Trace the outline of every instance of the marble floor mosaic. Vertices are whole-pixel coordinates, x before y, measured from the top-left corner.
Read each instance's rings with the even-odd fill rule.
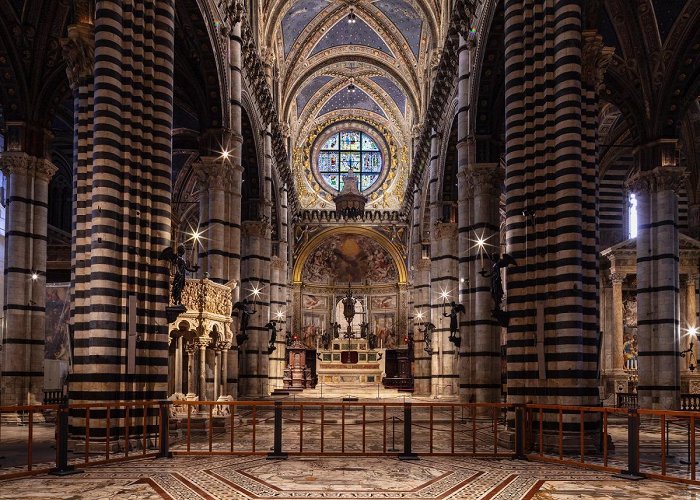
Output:
[[[538,463],[509,460],[483,460],[448,457],[429,457],[414,461],[404,462],[394,458],[342,457],[305,458],[297,457],[282,461],[269,461],[262,457],[180,457],[168,460],[145,459],[87,468],[80,474],[63,477],[42,475],[0,482],[0,499],[135,500],[178,499],[272,499],[276,500],[317,499],[536,499],[540,500],[557,499],[689,499],[700,498],[700,488],[671,483],[645,480],[633,482],[615,478],[609,474]]]

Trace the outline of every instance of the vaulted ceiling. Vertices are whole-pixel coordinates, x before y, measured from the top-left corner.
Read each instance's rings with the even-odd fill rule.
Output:
[[[386,130],[397,150],[394,184],[399,183],[402,173],[407,171],[412,126],[424,107],[431,55],[438,39],[440,11],[431,0],[366,0],[344,1],[318,0],[274,0],[265,8],[264,43],[273,51],[276,62],[281,119],[290,124],[292,144],[297,151],[297,161],[308,166],[308,158],[302,158],[309,136],[316,134],[328,124],[340,121],[362,121]],[[314,187],[310,177],[302,176],[301,194],[307,190],[306,206],[330,206],[330,198],[320,191],[313,198]],[[375,195],[375,202],[385,208],[398,207],[398,190],[391,199],[380,192]],[[350,84],[354,86],[354,92],[347,91]]]

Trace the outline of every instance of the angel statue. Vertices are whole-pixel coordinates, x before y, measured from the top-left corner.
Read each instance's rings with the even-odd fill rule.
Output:
[[[239,332],[236,337],[237,345],[241,345],[248,339],[247,330],[250,317],[257,312],[254,308],[254,305],[250,304],[247,298],[242,301],[237,302],[233,305],[233,309],[240,311],[239,316]]]
[[[431,322],[427,322],[423,330],[418,330],[423,333],[424,341],[424,350],[428,355],[432,355],[433,351],[432,346],[432,335],[435,325]]]
[[[513,265],[518,265],[513,257],[506,253],[502,257],[498,254],[491,255],[492,267],[490,271],[484,269],[478,273],[485,278],[491,278],[491,294],[494,304],[494,308],[491,315],[504,327],[503,322],[508,320],[501,309],[501,305],[504,295],[504,291],[501,273],[501,269]]]
[[[461,342],[461,338],[459,336],[459,322],[458,317],[459,313],[465,312],[465,307],[461,304],[456,304],[453,300],[451,303],[451,308],[449,313],[443,311],[443,317],[450,317],[450,323],[449,328],[450,334],[448,340],[453,343],[456,347],[460,347]]]
[[[185,246],[181,243],[177,248],[177,252],[173,251],[172,247],[167,247],[161,252],[160,259],[165,260],[175,267],[175,272],[171,292],[172,300],[174,305],[182,305],[182,294],[185,284],[186,272],[196,272],[199,268],[198,264],[190,267],[188,261],[184,258],[185,252]]]
[[[270,354],[277,349],[275,345],[277,330],[276,326],[276,322],[277,321],[273,320],[269,322],[264,326],[270,331],[270,338],[268,348],[268,354]]]

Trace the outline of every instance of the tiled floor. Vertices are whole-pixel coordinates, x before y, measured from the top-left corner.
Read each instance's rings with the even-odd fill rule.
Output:
[[[0,499],[124,499],[128,500],[161,499],[459,499],[569,499],[585,498],[606,499],[667,499],[700,498],[700,488],[652,481],[631,482],[615,478],[607,474],[558,466],[509,460],[485,460],[439,457],[423,458],[417,461],[403,462],[394,458],[357,458],[349,457],[293,458],[283,461],[270,461],[260,457],[177,457],[169,460],[145,459],[106,466],[89,467],[81,474],[66,477],[38,476],[0,482]]]

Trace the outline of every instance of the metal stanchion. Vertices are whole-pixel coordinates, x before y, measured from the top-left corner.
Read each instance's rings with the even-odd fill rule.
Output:
[[[392,447],[386,451],[395,452],[401,451],[395,447],[395,423],[396,417],[392,415]]]
[[[525,454],[524,445],[526,436],[525,413],[525,406],[519,404],[515,406],[515,459],[526,460],[527,458]]]
[[[282,452],[282,402],[276,401],[274,405],[274,436],[273,451],[267,454],[267,460],[276,459],[288,459],[288,454]]]
[[[638,480],[645,479],[644,475],[640,474],[639,469],[639,427],[640,423],[639,416],[637,409],[628,409],[628,469],[614,476],[630,480]]]
[[[56,438],[57,454],[56,467],[50,470],[49,474],[60,476],[72,475],[73,474],[82,473],[83,471],[75,468],[74,466],[68,464],[68,405],[64,403],[59,406],[57,417],[57,434]]]
[[[412,452],[412,419],[411,402],[407,403],[404,403],[404,452],[397,457],[401,460],[418,460],[418,455]]]
[[[160,419],[161,425],[160,447],[159,452],[156,458],[172,458],[173,454],[169,450],[169,406],[173,402],[169,400],[164,400],[159,402]]]

